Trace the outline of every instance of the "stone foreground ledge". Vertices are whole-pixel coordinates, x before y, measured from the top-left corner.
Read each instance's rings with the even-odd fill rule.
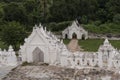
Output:
[[[19,66],[11,71],[7,76],[6,74],[6,78],[5,76],[2,80],[118,80],[120,79],[120,75],[119,74],[112,71],[100,69],[79,69],[81,70],[75,69],[65,68],[53,66],[49,66],[45,65],[37,66],[37,65],[35,66],[30,65],[26,66]]]

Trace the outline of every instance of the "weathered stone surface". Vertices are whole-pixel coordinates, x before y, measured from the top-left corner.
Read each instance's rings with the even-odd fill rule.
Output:
[[[15,69],[14,69],[4,78],[1,80],[86,80],[84,79],[91,80],[100,80],[98,79],[105,80],[114,80],[118,79],[119,80],[120,78],[120,76],[119,78],[120,74],[117,73],[112,71],[101,69],[92,69],[88,68],[84,69],[77,69],[65,68],[53,66],[44,66],[46,65],[42,66],[42,65],[40,66],[20,66]],[[86,72],[87,70],[87,74]]]

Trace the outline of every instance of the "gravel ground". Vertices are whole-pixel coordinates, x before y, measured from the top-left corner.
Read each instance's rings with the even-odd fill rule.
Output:
[[[66,68],[59,67],[53,66],[41,65],[37,66],[37,65],[32,66],[34,65],[30,65],[26,66],[19,66],[15,69],[14,69],[10,72],[9,73],[7,76],[2,79],[3,80],[120,80],[120,76],[119,74],[112,71],[99,69],[79,69],[81,70]]]

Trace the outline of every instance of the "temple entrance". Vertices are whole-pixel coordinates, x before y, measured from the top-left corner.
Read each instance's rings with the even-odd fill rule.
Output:
[[[83,33],[82,38],[82,40],[85,40],[85,35]]]
[[[73,33],[72,35],[72,39],[77,39],[77,37],[76,33]]]
[[[44,54],[37,46],[33,52],[33,62],[44,62]]]
[[[68,39],[68,35],[66,33],[65,35],[65,39]]]

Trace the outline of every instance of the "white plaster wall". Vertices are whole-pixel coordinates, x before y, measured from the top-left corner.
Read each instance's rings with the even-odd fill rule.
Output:
[[[72,25],[67,27],[63,32],[62,30],[62,35],[64,40],[65,38],[65,34],[69,35],[68,36],[68,39],[72,39],[72,34],[75,33],[76,33],[77,37],[77,39],[82,39],[82,35],[84,34],[85,35],[85,39],[89,38],[88,37],[88,32],[83,29],[82,27],[77,25],[76,21],[73,21]]]
[[[13,46],[10,46],[8,51],[4,50],[5,51],[0,51],[0,65],[14,66],[17,66],[18,65],[17,60],[17,56],[16,58],[15,52],[12,47]]]
[[[43,45],[36,45],[38,46],[33,45],[29,46],[26,50],[27,56],[27,61],[29,62],[33,62],[33,52],[37,46],[44,54],[44,61],[45,63],[49,63],[49,57],[50,59],[49,55],[47,45],[46,47],[43,43]]]
[[[61,56],[60,62],[62,63],[60,65],[64,67],[68,66],[67,65],[67,57],[63,56]]]
[[[9,54],[7,59],[8,65],[15,66],[18,64],[16,54],[15,56],[15,52],[8,52],[8,54]]]

